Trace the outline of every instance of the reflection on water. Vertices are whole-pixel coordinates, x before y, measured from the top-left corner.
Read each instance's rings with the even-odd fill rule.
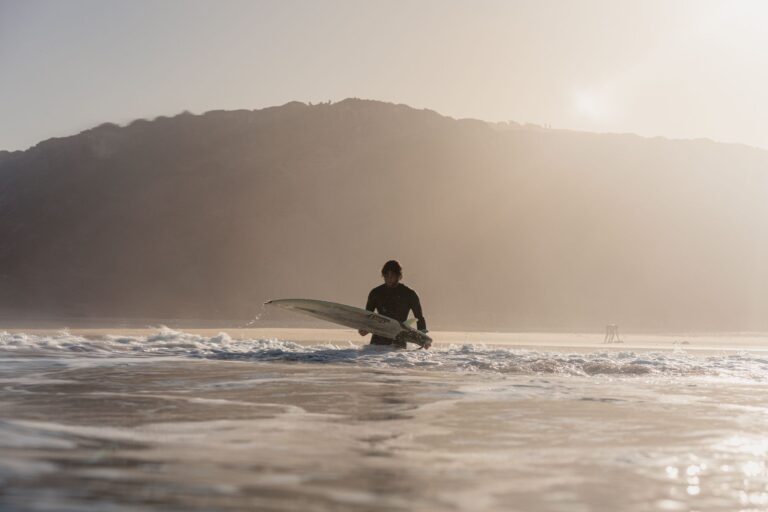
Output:
[[[768,411],[764,380],[665,372],[590,375],[462,371],[413,366],[403,367],[322,360],[278,361],[169,357],[54,357],[47,353],[30,358],[18,353],[0,361],[0,510],[377,510],[708,511],[768,509],[768,440],[763,433]],[[400,358],[400,353],[357,354],[361,357]],[[461,357],[461,349],[438,357],[440,361]],[[539,360],[563,357],[540,352]],[[654,356],[639,354],[633,360],[653,360]]]

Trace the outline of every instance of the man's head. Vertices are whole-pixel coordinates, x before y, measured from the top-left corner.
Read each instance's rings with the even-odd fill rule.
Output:
[[[402,277],[402,268],[399,263],[395,260],[390,260],[385,263],[382,269],[382,276],[384,280],[387,287],[394,287],[398,284]]]

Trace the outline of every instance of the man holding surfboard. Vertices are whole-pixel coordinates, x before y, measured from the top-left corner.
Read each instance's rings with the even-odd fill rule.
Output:
[[[402,275],[402,268],[396,260],[391,260],[386,262],[381,271],[385,283],[370,291],[366,305],[366,310],[375,312],[403,323],[407,320],[409,312],[412,311],[417,321],[417,329],[423,333],[427,333],[426,322],[422,312],[419,298],[415,291],[401,283]],[[399,348],[406,348],[406,341],[390,339],[374,334],[370,343],[374,345],[393,345]],[[364,330],[358,330],[361,337],[370,334]]]
[[[426,349],[432,345],[432,339],[426,333],[426,323],[423,316],[419,299],[415,291],[400,283],[402,276],[402,269],[397,261],[390,260],[381,268],[385,283],[370,292],[365,309],[329,301],[302,298],[269,300],[265,304],[307,315],[357,330],[362,335],[373,334],[371,344],[393,346],[397,348],[405,348],[408,341]],[[413,311],[417,321],[418,330],[411,327],[407,321],[409,311]]]

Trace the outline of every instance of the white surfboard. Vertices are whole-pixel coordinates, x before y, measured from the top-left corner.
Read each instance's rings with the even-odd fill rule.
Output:
[[[363,330],[389,339],[414,343],[424,348],[431,346],[432,340],[429,336],[397,320],[361,308],[332,302],[309,299],[278,299],[267,301],[265,304],[279,307],[290,311],[294,311],[358,330]]]

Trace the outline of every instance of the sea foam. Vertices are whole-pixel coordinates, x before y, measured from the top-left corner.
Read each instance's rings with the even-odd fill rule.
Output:
[[[225,332],[209,337],[178,331],[164,327],[147,336],[110,335],[95,339],[83,337],[64,331],[46,335],[0,332],[0,354],[31,354],[67,357],[106,358],[123,357],[174,357],[263,362],[282,362],[351,365],[365,367],[495,373],[502,374],[533,374],[638,376],[654,374],[684,376],[722,376],[760,380],[768,380],[768,359],[747,353],[700,356],[682,350],[649,352],[619,351],[598,351],[590,353],[569,353],[541,350],[526,350],[479,344],[438,345],[429,350],[394,350],[388,347],[325,344],[307,345],[279,339],[234,339]]]

